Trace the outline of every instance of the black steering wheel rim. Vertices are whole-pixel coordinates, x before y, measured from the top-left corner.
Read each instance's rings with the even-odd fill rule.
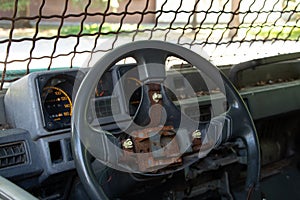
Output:
[[[151,49],[155,51],[164,51],[184,59],[198,67],[201,66],[201,70],[210,77],[218,86],[223,84],[225,85],[224,90],[231,100],[231,115],[235,118],[239,118],[241,121],[232,125],[232,129],[239,133],[233,133],[222,138],[224,141],[231,137],[239,137],[245,141],[247,148],[247,152],[248,164],[246,184],[245,189],[248,193],[254,186],[258,186],[260,173],[260,158],[259,145],[256,131],[249,113],[242,99],[236,90],[224,75],[208,61],[194,52],[181,46],[165,42],[157,41],[138,41],[121,46],[106,54],[91,68],[82,82],[77,93],[73,109],[72,124],[72,146],[76,168],[79,176],[89,196],[93,199],[108,199],[98,182],[89,163],[90,162],[87,150],[82,143],[79,132],[89,125],[86,119],[88,108],[88,97],[92,95],[93,89],[96,85],[96,80],[103,75],[105,71],[112,67],[118,61],[131,55],[131,53],[137,51],[140,53],[146,50]],[[220,74],[221,78],[213,78],[216,74]],[[102,134],[106,134],[104,130]],[[244,117],[236,116],[240,115]]]

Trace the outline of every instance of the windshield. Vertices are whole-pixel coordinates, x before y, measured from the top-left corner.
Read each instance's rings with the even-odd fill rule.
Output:
[[[93,53],[103,54],[121,44],[139,40],[160,40],[173,42],[194,50],[218,66],[230,65],[258,58],[294,52],[299,52],[300,28],[300,0],[267,0],[263,1],[247,0],[219,0],[215,1],[199,0],[95,0],[53,0],[49,1],[43,0],[38,1],[30,0],[2,0],[0,10],[0,70],[2,74],[1,83],[1,89],[5,82],[12,81],[35,70],[47,70],[60,68],[89,67],[93,64]]]

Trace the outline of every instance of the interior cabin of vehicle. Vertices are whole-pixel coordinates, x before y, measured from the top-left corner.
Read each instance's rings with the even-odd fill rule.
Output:
[[[189,199],[232,199],[263,200],[300,199],[300,1],[296,0],[221,0],[215,1],[153,0],[67,0],[63,1],[3,0],[0,9],[0,69],[1,73],[0,110],[0,199],[13,200],[41,199],[45,200],[114,199],[159,199],[166,200]]]

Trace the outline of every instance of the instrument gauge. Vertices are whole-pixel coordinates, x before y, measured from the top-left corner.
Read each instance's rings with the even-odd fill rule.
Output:
[[[49,131],[60,129],[69,128],[71,124],[72,108],[73,107],[72,100],[72,94],[74,86],[74,79],[72,76],[64,75],[59,75],[48,78],[41,90],[40,94],[42,110],[44,117],[44,127]],[[47,79],[43,77],[42,80]]]
[[[113,89],[113,85],[112,76],[110,72],[106,72],[101,78],[98,83],[95,89],[95,97],[104,97],[111,96],[112,94]]]
[[[136,113],[137,111],[141,101],[142,95],[142,87],[143,83],[141,82],[139,78],[139,74],[138,70],[135,65],[126,65],[124,66],[123,66],[118,69],[119,77],[122,81],[124,94],[125,98],[125,104],[127,108],[128,112],[128,113],[132,118]]]
[[[59,123],[63,125],[67,125],[70,123],[72,112],[72,102],[69,96],[65,91],[60,88],[52,86],[48,86],[43,89],[42,97],[44,108],[45,114],[49,115],[48,116],[48,121],[46,125],[50,130],[52,126],[54,129],[54,125]]]

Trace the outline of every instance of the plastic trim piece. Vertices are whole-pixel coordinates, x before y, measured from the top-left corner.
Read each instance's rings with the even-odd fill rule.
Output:
[[[1,176],[0,177],[0,199],[9,200],[37,200],[37,198],[33,196],[24,190],[6,179]]]
[[[298,53],[293,53],[280,55],[257,59],[233,65],[231,69],[230,68],[229,76],[228,76],[230,81],[236,86],[238,85],[237,75],[240,71],[244,71],[244,70],[253,68],[253,69],[259,66],[281,62],[295,59],[300,58],[300,52],[296,52]]]

